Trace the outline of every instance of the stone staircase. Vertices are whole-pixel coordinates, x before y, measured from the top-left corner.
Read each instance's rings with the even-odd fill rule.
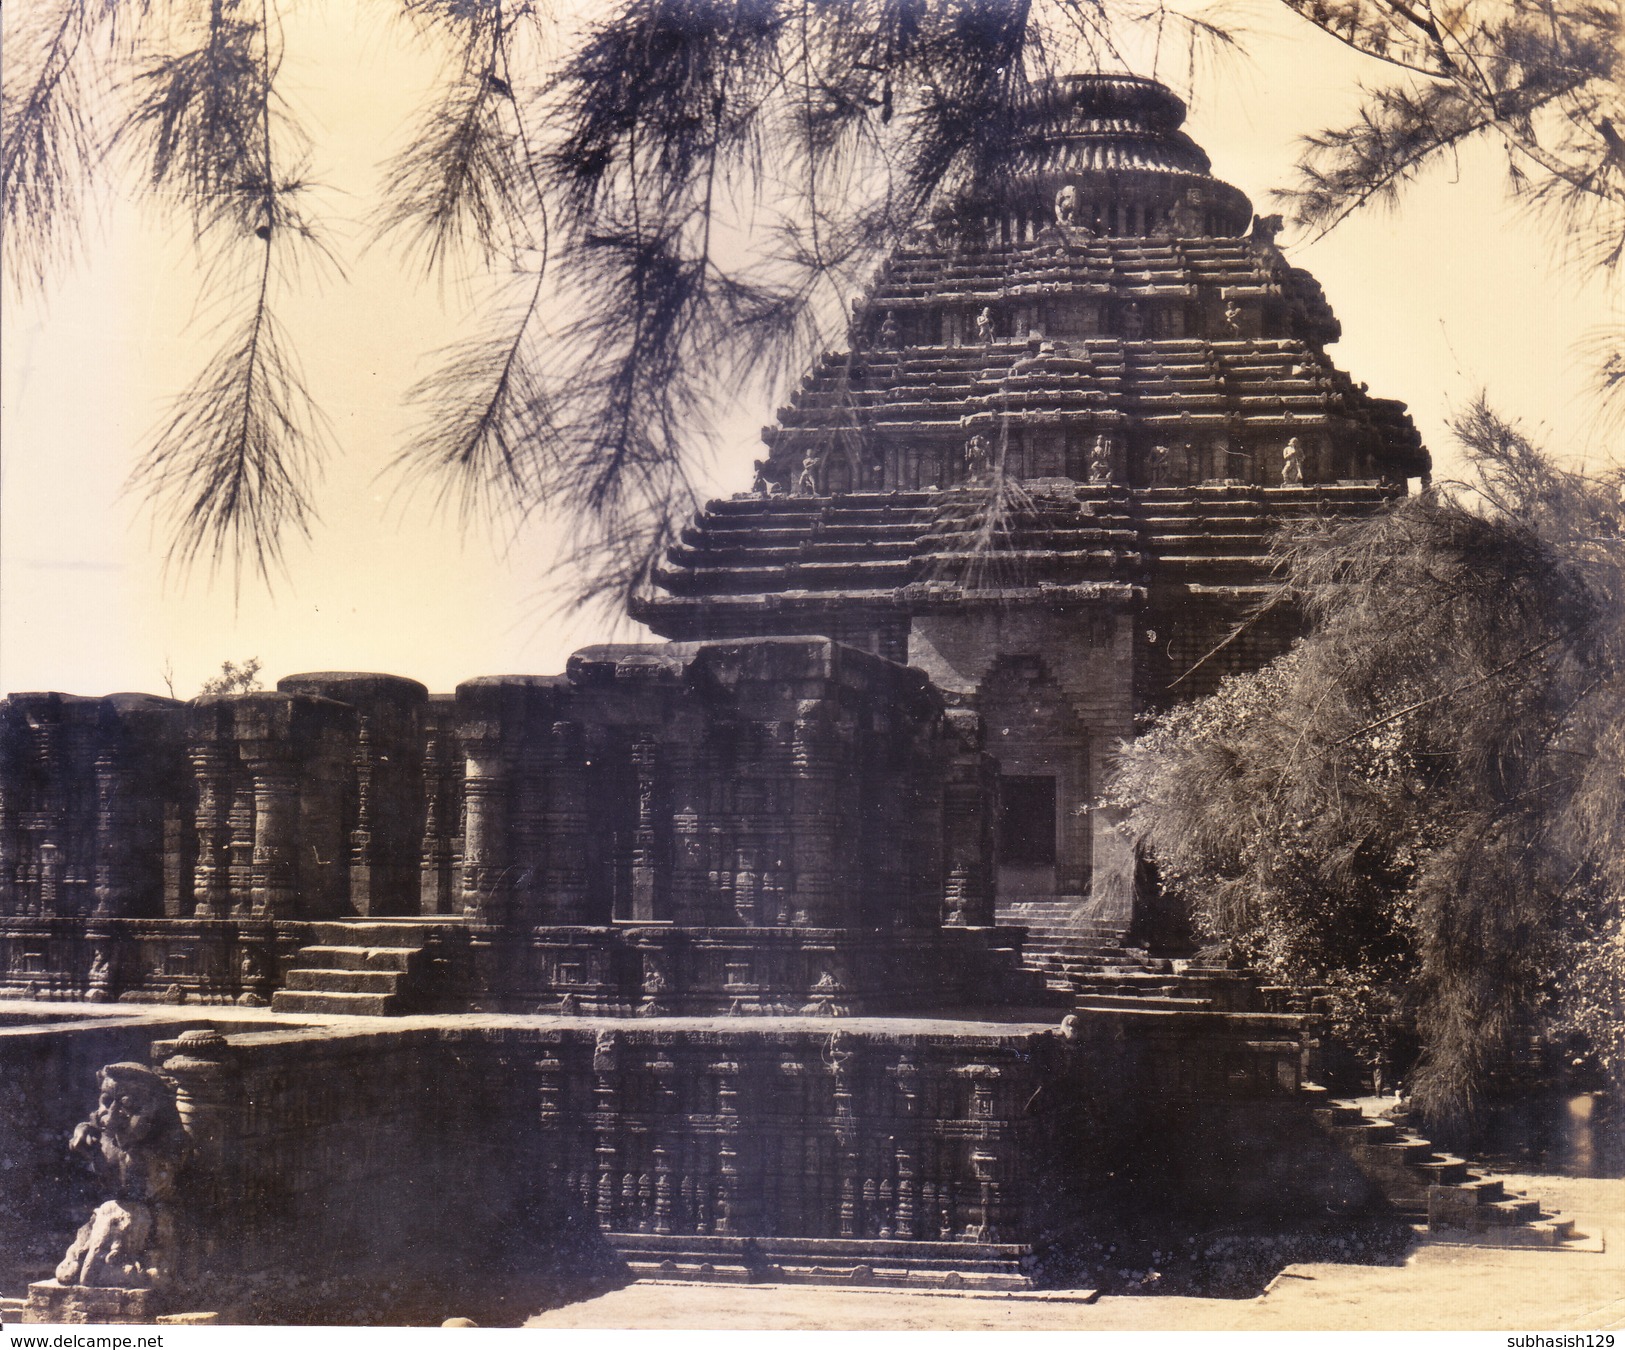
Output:
[[[635,1278],[643,1280],[836,1285],[972,1291],[1028,1291],[1034,1289],[1034,1254],[1029,1246],[988,1242],[877,1239],[822,1239],[779,1237],[740,1237],[608,1232],[604,1238],[626,1263]]]
[[[287,971],[284,985],[273,994],[272,1008],[274,1012],[387,1016],[414,1010],[428,962],[425,950],[433,932],[430,925],[405,921],[316,923],[310,926],[316,942],[299,949],[295,966]]]
[[[1027,932],[1022,949],[1023,966],[1043,976],[1049,990],[1070,994],[1076,992],[1074,977],[1092,974],[1105,967],[1160,973],[1172,965],[1123,948],[1120,928],[1080,917],[1076,898],[1047,896],[1002,903],[997,921],[1003,926],[1019,926]]]
[[[1322,1086],[1302,1081],[1295,1093],[1309,1108],[1316,1123],[1397,1211],[1441,1239],[1464,1236],[1472,1242],[1511,1246],[1562,1247],[1576,1239],[1573,1222],[1543,1210],[1541,1204],[1460,1158],[1439,1150],[1399,1120],[1370,1113],[1360,1102],[1332,1100]],[[1221,1022],[1225,1013],[1261,1014],[1278,1002],[1250,973],[1195,961],[1170,961],[1080,936],[1067,942],[1045,934],[1036,950],[1054,988],[1061,981],[1075,992],[1077,1013],[1180,1012],[1208,1015],[1195,1020]]]
[[[1011,903],[1003,908],[999,922],[1026,928],[1022,965],[1042,975],[1049,990],[1084,999],[1089,1006],[1174,1010],[1263,1011],[1253,976],[1221,966],[1151,956],[1146,950],[1126,946],[1119,927],[1078,917],[1076,900],[1063,897],[1045,897]]]
[[[1435,1150],[1434,1146],[1399,1121],[1372,1114],[1358,1102],[1327,1100],[1312,1107],[1315,1120],[1359,1170],[1386,1195],[1391,1205],[1441,1238],[1464,1234],[1477,1241],[1510,1246],[1560,1247],[1576,1238],[1573,1221],[1545,1212],[1538,1200],[1508,1189],[1504,1181],[1476,1170],[1467,1160]],[[1308,1087],[1307,1095],[1324,1094],[1324,1089]]]

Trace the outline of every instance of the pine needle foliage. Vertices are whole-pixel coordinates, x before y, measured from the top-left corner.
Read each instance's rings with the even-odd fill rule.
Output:
[[[1611,0],[1284,0],[1301,16],[1372,60],[1373,75],[1354,120],[1304,137],[1296,182],[1277,195],[1285,207],[1314,238],[1366,205],[1392,206],[1416,176],[1474,141],[1488,141],[1504,153],[1509,191],[1547,218],[1561,249],[1581,272],[1612,271],[1625,256],[1625,10]],[[1616,374],[1625,355],[1625,332],[1615,327],[1597,337],[1596,387],[1605,411],[1616,421],[1625,416],[1625,397]]]
[[[212,570],[230,568],[239,583],[245,566],[268,582],[289,535],[308,534],[313,514],[311,491],[324,435],[323,417],[311,402],[294,352],[273,311],[277,288],[309,258],[329,258],[317,230],[300,209],[308,138],[280,102],[274,86],[280,62],[276,17],[269,0],[208,0],[207,5],[170,7],[142,50],[131,100],[113,140],[141,171],[148,192],[191,236],[209,260],[211,289],[228,305],[241,306],[247,317],[222,322],[222,345],[180,394],[129,481],[171,525],[170,562],[185,571],[201,559]]]
[[[403,144],[387,157],[372,222],[421,274],[462,282],[484,269],[496,292],[415,391],[423,421],[398,464],[406,482],[426,479],[472,523],[540,511],[577,534],[575,598],[619,599],[639,588],[694,503],[710,425],[739,398],[763,398],[820,348],[863,326],[846,301],[904,234],[927,218],[943,234],[976,233],[980,213],[952,205],[997,193],[1025,138],[1045,134],[1047,77],[1076,69],[1128,70],[1131,33],[1162,76],[1237,46],[1242,29],[1221,5],[1160,0],[606,0],[592,9],[519,0],[397,0],[395,10],[442,59],[440,82]],[[274,0],[37,0],[8,8],[0,183],[8,281],[35,289],[76,252],[88,182],[106,166],[129,167],[138,186],[194,234],[211,281],[253,314],[268,313],[307,263],[326,255],[316,225],[300,211],[310,145],[278,95],[281,29]],[[1501,139],[1519,192],[1555,207],[1588,264],[1609,265],[1620,257],[1625,166],[1617,6],[1597,0],[1280,0],[1368,57],[1377,74],[1355,123],[1310,137],[1292,204],[1306,226],[1323,231],[1365,202],[1391,200],[1420,169],[1477,136]],[[242,341],[235,321],[219,353],[189,388],[135,476],[172,525],[173,559],[272,573],[284,542],[310,530],[325,441],[285,341]],[[236,440],[191,400],[225,390],[246,414]],[[1613,332],[1598,338],[1601,392],[1617,394],[1622,345]],[[222,502],[204,510],[192,488],[207,486]]]
[[[1435,1127],[1459,1132],[1471,1122],[1499,1065],[1541,1019],[1581,1024],[1625,968],[1593,960],[1582,988],[1576,956],[1618,929],[1625,893],[1625,556],[1617,483],[1560,471],[1523,433],[1480,402],[1454,424],[1472,470],[1467,480],[1409,500],[1371,520],[1299,533],[1280,544],[1281,602],[1302,612],[1312,632],[1282,659],[1162,718],[1126,752],[1114,792],[1132,832],[1193,911],[1200,929],[1285,981],[1369,991],[1371,1003],[1407,1011],[1421,1046],[1411,1095]],[[1591,1048],[1617,1075],[1625,1066],[1603,1036]]]

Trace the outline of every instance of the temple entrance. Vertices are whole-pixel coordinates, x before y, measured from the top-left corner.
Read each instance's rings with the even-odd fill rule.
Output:
[[[998,857],[1005,865],[1015,867],[1053,867],[1056,859],[1056,778],[1052,775],[1001,775]]]
[[[986,747],[1000,762],[1000,788],[998,893],[1001,902],[1016,898],[1081,896],[1087,888],[1090,866],[1089,822],[1082,810],[1089,796],[1088,736],[1042,659],[1035,656],[1002,657],[982,685],[976,704],[986,723]]]

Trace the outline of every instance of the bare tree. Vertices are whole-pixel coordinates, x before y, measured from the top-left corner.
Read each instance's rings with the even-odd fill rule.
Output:
[[[262,666],[259,658],[252,657],[240,663],[228,660],[223,661],[218,675],[206,678],[199,687],[199,695],[241,694],[260,691],[262,686],[259,676]]]

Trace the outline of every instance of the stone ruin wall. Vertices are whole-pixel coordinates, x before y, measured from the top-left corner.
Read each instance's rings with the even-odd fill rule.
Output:
[[[40,1130],[0,1130],[0,1155],[51,1178],[55,1205],[15,1218],[39,1249],[5,1267],[8,1280],[39,1279],[52,1268],[90,1196],[70,1187],[43,1148],[82,1113],[100,1057],[147,1060],[173,1088],[189,1145],[177,1280],[163,1295],[175,1309],[226,1309],[247,1320],[302,1321],[324,1310],[348,1318],[370,1297],[402,1299],[417,1285],[464,1297],[509,1285],[534,1298],[538,1281],[584,1279],[615,1269],[763,1278],[801,1266],[837,1271],[897,1264],[941,1276],[995,1263],[1031,1269],[1050,1243],[1072,1231],[1125,1232],[1148,1214],[1182,1211],[1220,1223],[1235,1212],[1291,1214],[1305,1205],[1359,1207],[1372,1196],[1321,1144],[1296,1098],[1303,1045],[1288,1023],[1166,1025],[1124,1015],[1048,1029],[897,1022],[684,1024],[676,1021],[269,1027],[209,1027],[176,1011],[167,1035],[150,1024],[0,1037],[0,1070],[20,1070],[33,1039],[50,1036],[59,1073],[42,1077]]]
[[[797,1010],[816,996],[857,1006],[959,997],[991,970],[965,932],[992,924],[992,771],[974,714],[948,710],[921,674],[815,638],[588,650],[572,658],[568,676],[473,679],[445,698],[390,676],[310,675],[284,679],[276,691],[175,702],[141,695],[14,694],[0,709],[0,994],[102,1000],[264,1001],[315,924],[385,918],[422,919],[442,1005],[529,1009],[568,996],[599,1010]]]

